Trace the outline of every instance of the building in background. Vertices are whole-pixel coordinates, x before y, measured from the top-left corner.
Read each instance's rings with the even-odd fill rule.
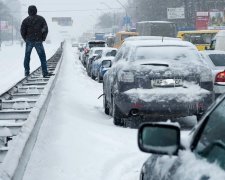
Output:
[[[130,4],[130,8],[128,13],[132,15],[132,18],[136,20],[136,22],[145,21],[170,21],[176,23],[178,30],[183,30],[206,29],[206,28],[213,29],[223,29],[225,18],[224,12],[225,6],[225,0],[141,0],[137,1],[133,0],[134,1]]]

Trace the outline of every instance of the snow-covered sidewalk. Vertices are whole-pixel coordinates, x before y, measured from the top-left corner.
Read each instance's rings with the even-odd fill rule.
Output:
[[[29,162],[24,176],[24,180],[98,180],[137,180],[142,165],[149,155],[141,152],[138,148],[137,143],[137,130],[133,129],[123,128],[114,126],[111,117],[104,114],[102,107],[102,99],[98,100],[98,96],[102,94],[102,84],[99,84],[87,77],[86,73],[77,56],[70,44],[66,44],[65,48],[64,57],[58,80],[57,81],[47,113],[42,126],[35,146]]]
[[[1,94],[7,90],[19,81],[24,77],[24,70],[23,63],[25,51],[25,43],[22,48],[21,45],[16,42],[15,41],[13,45],[6,45],[4,44],[8,42],[3,42],[0,52],[0,94]],[[61,43],[46,44],[44,43],[47,59],[49,59],[56,51],[59,47]],[[40,61],[35,49],[33,49],[31,57],[30,67],[32,72],[34,70],[41,65]]]

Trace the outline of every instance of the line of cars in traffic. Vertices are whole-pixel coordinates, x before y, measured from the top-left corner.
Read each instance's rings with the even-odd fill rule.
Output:
[[[225,103],[225,95],[217,97],[224,93],[225,77],[224,67],[225,63],[225,53],[220,51],[209,51],[200,53],[194,45],[176,38],[148,37],[132,37],[126,39],[122,46],[115,55],[116,49],[104,47],[98,47],[91,49],[90,53],[86,56],[87,60],[81,60],[87,69],[89,75],[100,82],[103,82],[103,102],[105,114],[112,115],[114,125],[126,127],[128,121],[139,121],[146,122],[139,127],[138,136],[138,145],[141,151],[153,154],[146,161],[141,169],[140,180],[197,179],[195,180],[225,179],[225,160],[224,156],[225,150],[225,116],[224,111]],[[181,138],[181,130],[179,124],[164,122],[155,123],[158,121],[188,116],[196,115],[199,122],[185,139]],[[94,72],[95,63],[99,64],[97,72],[104,71],[100,77],[98,73]],[[106,48],[110,55],[107,57]]]

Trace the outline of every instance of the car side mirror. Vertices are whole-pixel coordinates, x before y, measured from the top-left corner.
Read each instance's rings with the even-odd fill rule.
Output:
[[[112,61],[110,60],[103,60],[102,63],[102,67],[105,68],[110,68],[112,65]]]
[[[165,155],[177,155],[180,147],[180,129],[178,126],[170,124],[149,123],[148,123],[141,125],[138,131],[138,145],[140,150],[144,152],[156,154]]]

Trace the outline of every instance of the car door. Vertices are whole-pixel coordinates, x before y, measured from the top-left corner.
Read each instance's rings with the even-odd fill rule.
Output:
[[[110,70],[108,70],[106,74],[104,76],[104,84],[103,84],[105,88],[104,89],[106,97],[106,99],[110,104],[111,102],[111,96],[113,83],[115,80],[115,75],[117,72],[117,65],[118,61],[120,61],[123,57],[125,46],[126,45],[123,45],[118,52],[113,62],[113,65]]]

